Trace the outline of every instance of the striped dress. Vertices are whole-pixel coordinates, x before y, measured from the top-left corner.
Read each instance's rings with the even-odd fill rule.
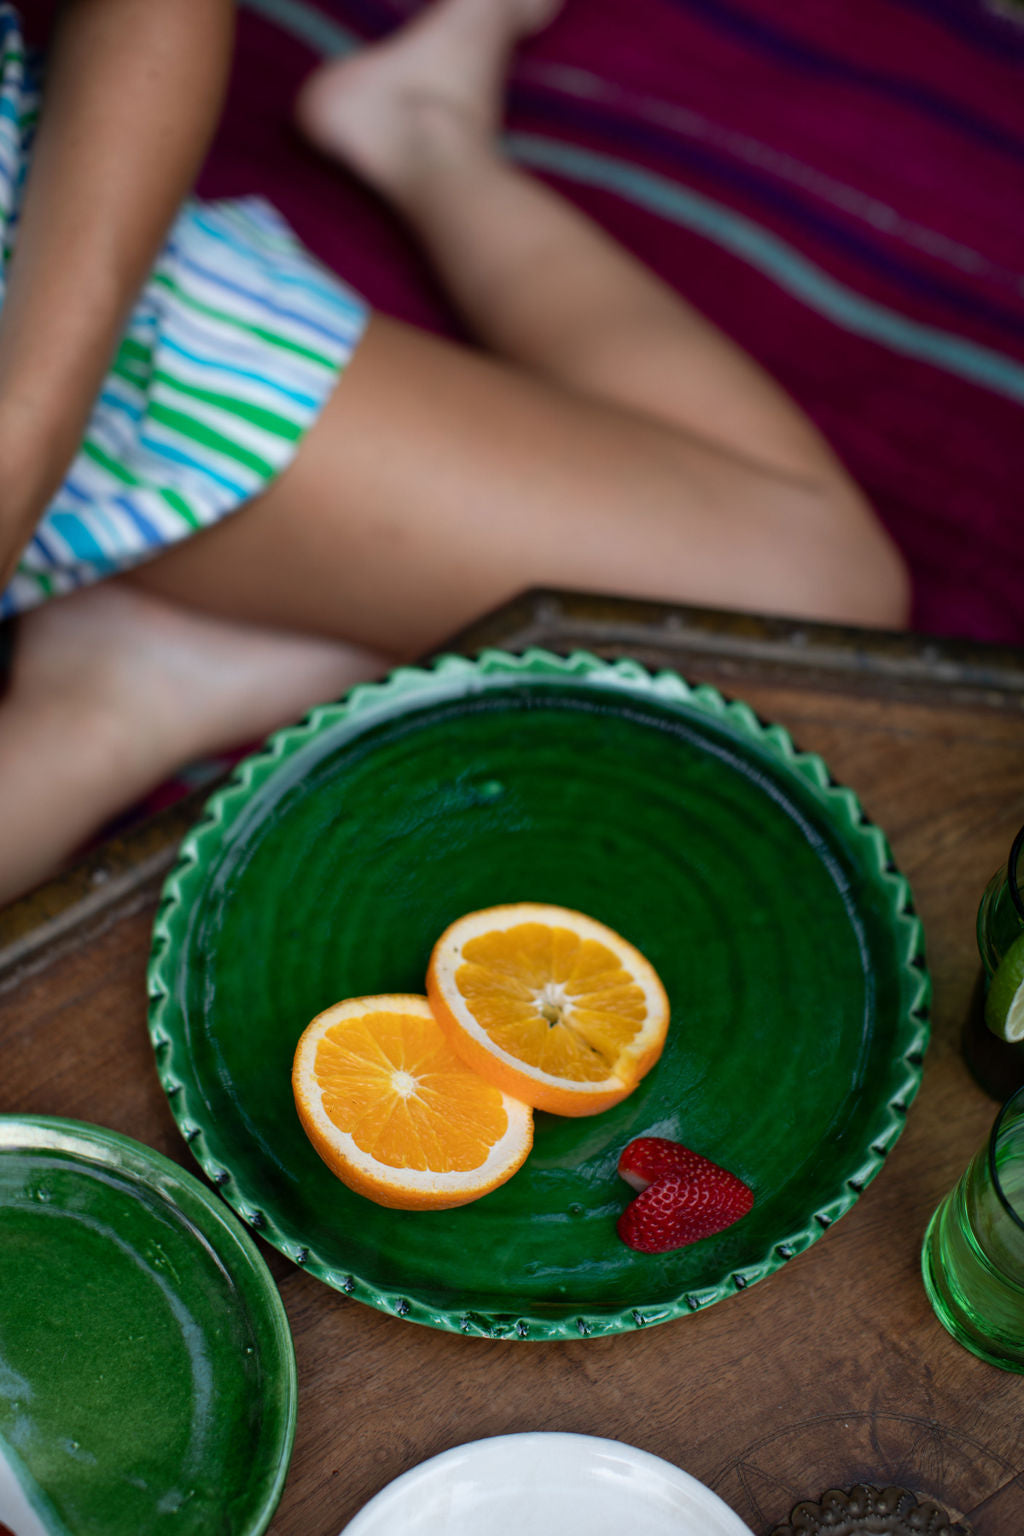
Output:
[[[181,211],[129,319],[77,455],[0,600],[0,619],[136,564],[227,514],[261,491],[285,468],[334,387],[367,322],[367,305],[308,255],[273,208],[258,198],[211,203],[189,202]],[[28,165],[39,96],[37,63],[25,53],[15,11],[0,3],[0,305],[5,292],[5,271],[15,243],[19,203]]]

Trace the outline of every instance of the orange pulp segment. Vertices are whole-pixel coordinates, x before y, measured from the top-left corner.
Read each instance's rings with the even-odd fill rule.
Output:
[[[292,1084],[300,1121],[321,1158],[348,1187],[381,1205],[403,1209],[445,1209],[473,1201],[509,1179],[525,1159],[533,1142],[531,1109],[480,1078],[457,1056],[436,1021],[425,996],[383,995],[344,1000],[317,1015],[303,1032],[294,1056]]]
[[[483,1078],[536,1108],[564,1115],[590,1115],[604,1110],[627,1096],[662,1053],[669,1020],[668,998],[654,968],[635,947],[608,927],[574,910],[525,902],[469,913],[452,924],[435,944],[427,972],[427,991],[431,1006],[457,1052]]]

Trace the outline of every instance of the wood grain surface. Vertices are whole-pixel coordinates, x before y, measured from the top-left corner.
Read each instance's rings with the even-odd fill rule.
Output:
[[[702,1313],[643,1332],[569,1343],[521,1344],[462,1338],[401,1322],[337,1295],[263,1246],[288,1309],[298,1358],[300,1400],[294,1458],[271,1536],[335,1536],[372,1494],[423,1459],[469,1439],[524,1430],[572,1431],[618,1438],[666,1458],[711,1485],[760,1536],[802,1499],[860,1481],[902,1484],[936,1500],[980,1536],[1019,1536],[1024,1526],[1024,1382],[967,1354],[936,1323],[921,1285],[918,1250],[929,1215],[986,1134],[997,1108],[966,1071],[960,1039],[978,969],[973,926],[979,895],[1024,818],[1024,655],[587,598],[536,593],[452,642],[467,651],[487,642],[633,654],[748,699],[763,717],[783,721],[800,746],[819,752],[887,833],[924,923],[934,987],[933,1037],[920,1093],[888,1163],[851,1212],[810,1249],[764,1282]],[[145,1025],[145,965],[160,876],[174,848],[149,831],[136,861],[111,851],[0,917],[0,1112],[56,1114],[99,1123],[140,1139],[195,1170],[158,1084]],[[89,871],[99,867],[114,875],[97,883]]]

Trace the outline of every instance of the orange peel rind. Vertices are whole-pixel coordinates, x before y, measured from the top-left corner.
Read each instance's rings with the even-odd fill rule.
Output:
[[[669,1021],[669,1002],[655,969],[635,947],[609,927],[575,910],[525,901],[464,914],[444,931],[431,953],[426,984],[431,1007],[459,1056],[486,1081],[538,1109],[572,1117],[596,1114],[623,1100],[657,1061],[664,1047]]]

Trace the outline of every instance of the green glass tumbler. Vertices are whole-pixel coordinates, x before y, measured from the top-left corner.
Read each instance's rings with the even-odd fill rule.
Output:
[[[982,966],[963,1037],[964,1054],[968,1066],[979,1084],[1000,1102],[1024,1084],[1024,1043],[1013,1044],[999,1038],[986,1025],[984,1016],[985,1000],[989,985],[1002,957],[1024,930],[1024,893],[1021,889],[1021,876],[1024,871],[1024,830],[1023,826],[1014,839],[1006,865],[994,874],[983,892],[977,915],[977,940]]]
[[[988,1139],[931,1218],[922,1249],[922,1269],[926,1291],[939,1320],[960,1343],[989,1363],[1024,1374],[1024,1087],[1001,1108]]]

